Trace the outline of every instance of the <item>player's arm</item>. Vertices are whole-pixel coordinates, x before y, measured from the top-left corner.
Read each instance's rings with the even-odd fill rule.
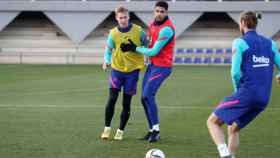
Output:
[[[248,49],[248,46],[244,40],[240,39],[235,39],[237,40],[234,40],[232,48],[233,52],[232,61],[231,74],[232,82],[234,89],[235,93],[236,92],[239,86],[241,75],[241,68],[243,52],[247,49]]]
[[[107,44],[104,55],[104,58],[103,69],[105,69],[111,64],[111,60],[112,52],[115,47],[114,41],[113,41],[111,33],[110,33],[107,40],[106,44]]]
[[[153,47],[154,48],[138,47],[136,48],[136,52],[149,56],[153,56],[157,55],[164,46],[171,40],[172,40],[171,37],[172,39],[175,33],[170,27],[167,26],[160,30],[158,38]]]
[[[276,74],[276,79],[279,84],[280,84],[280,55],[276,42],[272,41],[272,49],[275,54],[274,59],[274,63],[276,66],[279,72],[277,76]]]
[[[140,40],[141,42],[141,46],[148,47],[149,43],[149,39],[147,35],[143,29],[141,31],[141,35]]]

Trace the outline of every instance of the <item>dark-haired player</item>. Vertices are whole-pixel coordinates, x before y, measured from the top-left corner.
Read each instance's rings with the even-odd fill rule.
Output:
[[[150,43],[148,48],[144,47],[137,47],[131,40],[129,44],[122,44],[123,52],[128,50],[149,56],[150,62],[148,66],[143,79],[142,88],[142,97],[141,99],[149,125],[149,130],[143,139],[151,142],[155,142],[159,140],[160,136],[159,132],[160,130],[159,126],[158,107],[156,103],[155,97],[157,92],[162,84],[172,72],[173,56],[174,47],[175,43],[175,28],[170,20],[168,16],[168,3],[164,1],[157,1],[154,8],[154,14],[155,18],[153,22],[149,26],[149,31],[148,35],[150,38]]]

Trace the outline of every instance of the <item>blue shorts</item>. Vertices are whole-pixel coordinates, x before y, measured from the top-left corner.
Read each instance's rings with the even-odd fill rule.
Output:
[[[264,109],[265,106],[259,105],[254,100],[254,96],[253,96],[249,94],[247,95],[243,93],[236,93],[232,95],[224,98],[224,100],[218,105],[214,111],[215,115],[220,119],[224,121],[226,124],[230,125],[234,122],[238,125],[239,129],[241,129],[248,125],[251,121],[255,119],[257,115],[261,113]]]
[[[116,89],[121,90],[123,86],[123,92],[126,94],[131,95],[135,95],[137,90],[137,84],[139,76],[139,69],[135,70],[131,72],[121,72],[114,69],[112,69],[110,78],[109,79],[109,84],[110,88],[112,88]]]

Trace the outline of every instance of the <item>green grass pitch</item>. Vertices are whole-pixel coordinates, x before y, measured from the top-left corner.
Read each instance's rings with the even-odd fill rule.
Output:
[[[109,71],[103,71],[100,66],[78,65],[55,65],[51,66],[43,65],[0,65],[0,158],[7,158],[135,158],[143,158],[146,152],[152,148],[159,148],[165,152],[167,158],[214,158],[218,157],[215,145],[211,142],[206,126],[206,119],[213,109],[223,97],[230,94],[232,90],[229,67],[211,67],[175,66],[171,75],[161,88],[157,96],[157,100],[160,109],[161,131],[162,140],[154,144],[138,140],[146,133],[147,125],[140,99],[140,80],[137,96],[133,98],[131,117],[126,129],[123,142],[109,141],[101,141],[100,136],[103,129],[104,115],[104,108],[108,93],[108,81]],[[241,132],[241,143],[238,158],[279,158],[280,152],[280,86],[274,82],[272,95],[270,103],[266,111]],[[120,106],[121,100],[118,100],[115,115],[112,123],[113,133],[117,129],[119,122]],[[142,71],[140,78],[144,75]]]

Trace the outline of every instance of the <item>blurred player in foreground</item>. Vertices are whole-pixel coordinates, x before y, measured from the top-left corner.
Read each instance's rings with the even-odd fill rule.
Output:
[[[234,92],[231,96],[225,97],[223,101],[218,105],[214,111],[209,117],[207,121],[209,132],[213,140],[216,145],[221,158],[235,158],[239,144],[239,131],[246,126],[262,112],[263,112],[267,105],[270,97],[273,78],[274,63],[280,71],[280,55],[277,46],[275,42],[258,34],[256,30],[257,25],[260,15],[250,11],[241,13],[239,25],[241,32],[243,36],[234,40],[232,48],[233,54],[231,71],[231,75],[234,88]],[[225,122],[228,126],[228,145],[226,145],[224,133],[222,127]],[[280,73],[276,77],[276,81],[280,84]]]

